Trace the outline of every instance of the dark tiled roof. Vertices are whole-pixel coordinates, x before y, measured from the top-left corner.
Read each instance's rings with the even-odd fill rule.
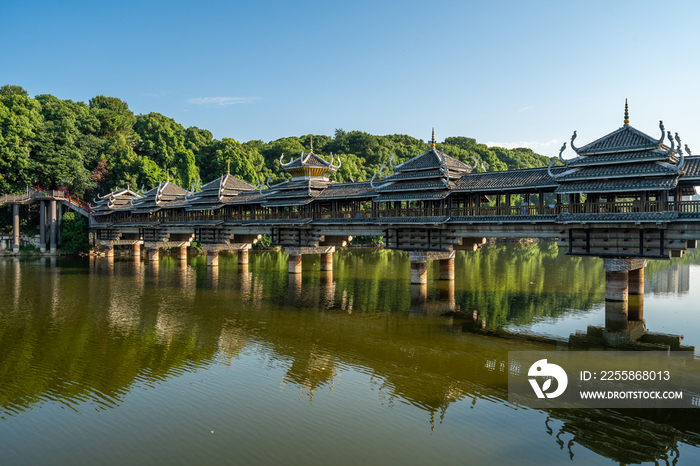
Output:
[[[684,165],[682,168],[683,175],[681,177],[681,181],[688,179],[700,179],[700,156],[695,156],[691,157],[685,157]]]
[[[296,206],[307,205],[315,199],[312,197],[307,197],[303,198],[299,197],[295,197],[297,198],[284,200],[285,199],[278,199],[266,200],[264,205],[267,207],[277,207]]]
[[[136,200],[141,198],[137,194],[128,189],[126,190],[116,191],[104,196],[99,199],[95,199],[94,205],[90,204],[93,210],[92,215],[104,215],[116,210],[128,210],[133,207],[130,203],[132,199]]]
[[[557,178],[558,182],[581,179],[590,180],[598,178],[609,178],[632,177],[660,175],[672,175],[677,172],[670,166],[665,166],[655,162],[647,162],[645,163],[623,164],[611,165],[593,166],[582,168],[572,173]]]
[[[224,202],[244,191],[253,191],[255,188],[251,185],[229,174],[226,174],[204,185],[199,192],[188,198],[189,204],[188,210],[209,210],[211,205],[221,202]]]
[[[425,170],[427,171],[415,172],[396,172],[389,175],[385,177],[382,181],[391,182],[403,180],[408,179],[414,179],[418,177],[423,178],[437,178],[444,177],[445,175],[443,170]]]
[[[137,209],[150,209],[156,207],[164,207],[171,202],[178,198],[183,198],[187,194],[186,190],[167,181],[164,183],[159,185],[145,193],[143,197],[133,203]]]
[[[245,191],[234,197],[226,200],[225,205],[253,204],[260,204],[265,199],[259,190],[253,191]]]
[[[385,184],[380,187],[377,187],[376,191],[380,193],[413,190],[427,190],[444,189],[445,185],[441,180],[432,178],[428,179],[420,179],[408,181],[403,181],[395,183]]]
[[[578,149],[577,152],[580,155],[590,155],[606,153],[610,153],[633,150],[639,150],[660,148],[664,135],[662,134],[661,139],[654,138],[628,125],[625,125],[617,130],[590,143]]]
[[[400,172],[422,170],[438,169],[443,166],[442,157],[443,154],[439,153],[436,149],[431,147],[430,149],[422,154],[410,159],[403,163],[396,166],[395,171]],[[471,170],[469,166],[446,154],[444,154],[445,159],[448,169],[462,172]]]
[[[667,176],[665,177],[641,178],[620,178],[609,180],[599,180],[576,182],[565,182],[559,185],[554,192],[560,194],[575,193],[592,193],[629,192],[664,190],[676,188],[678,176]]]
[[[383,194],[373,199],[374,202],[393,202],[402,201],[425,200],[439,200],[443,199],[449,195],[450,191],[446,189],[439,191],[431,191],[425,192],[419,191],[399,192],[395,192]]]
[[[320,199],[355,198],[369,198],[376,195],[369,182],[359,182],[357,183],[334,183],[327,186],[317,198]]]
[[[666,211],[662,212],[640,212],[618,213],[587,213],[575,214],[563,213],[558,216],[557,222],[566,224],[569,223],[579,223],[583,222],[587,223],[596,222],[667,222],[672,221],[678,218],[678,212]]]
[[[304,156],[303,154],[298,158],[291,161],[286,164],[282,164],[282,167],[287,170],[294,168],[299,168],[304,166],[319,167],[329,167],[332,165],[327,161],[318,156],[314,152],[310,152]]]
[[[524,189],[537,189],[547,187],[554,187],[558,185],[553,178],[549,176],[547,168],[530,169],[475,173],[465,174],[457,181],[454,191],[459,192],[500,191],[516,191]],[[555,174],[559,174],[567,170],[563,167],[556,167],[551,170]]]
[[[678,163],[679,158],[675,155],[669,155],[668,150],[642,150],[640,151],[633,151],[617,153],[594,155],[596,156],[582,156],[566,160],[566,166],[572,168],[593,165],[597,165],[640,162],[667,161],[672,164]]]

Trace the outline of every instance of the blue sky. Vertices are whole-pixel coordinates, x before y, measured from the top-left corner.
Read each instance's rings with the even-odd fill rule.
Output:
[[[659,118],[700,154],[700,90],[700,2],[595,1],[381,2],[260,1],[98,2],[91,1],[41,2],[4,2],[0,32],[3,54],[0,69],[0,84],[19,84],[32,95],[48,93],[63,99],[86,101],[99,94],[123,98],[135,113],[160,112],[184,125],[210,129],[216,138],[269,140],[312,133],[332,135],[336,128],[380,134],[404,133],[427,140],[434,125],[438,141],[448,136],[469,136],[489,145],[526,146],[551,157],[576,129],[579,146],[622,126],[625,97],[630,101],[631,125],[656,137]]]

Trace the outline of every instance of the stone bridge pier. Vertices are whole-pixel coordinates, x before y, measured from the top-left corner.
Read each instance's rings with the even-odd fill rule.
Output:
[[[288,270],[290,274],[302,274],[302,259],[303,255],[314,254],[320,254],[321,258],[320,263],[321,271],[332,272],[332,257],[335,251],[335,246],[313,246],[309,247],[299,246],[293,246],[289,247],[285,247],[284,252],[289,255],[288,262]]]
[[[605,281],[605,327],[610,330],[623,332],[633,330],[628,323],[642,320],[638,310],[638,305],[643,301],[644,283],[644,267],[646,267],[646,259],[629,258],[625,259],[604,259]],[[635,296],[635,302],[637,309],[631,317],[629,311],[630,295]]]
[[[409,258],[411,266],[411,284],[423,285],[427,284],[427,273],[428,261],[435,260],[440,260],[440,274],[439,276],[441,280],[454,280],[454,265],[455,251],[415,251],[409,253]]]
[[[221,251],[236,251],[237,253],[239,265],[247,265],[249,261],[249,251],[253,244],[245,243],[209,243],[202,245],[207,254],[207,266],[212,267],[218,267],[219,263],[219,255]]]

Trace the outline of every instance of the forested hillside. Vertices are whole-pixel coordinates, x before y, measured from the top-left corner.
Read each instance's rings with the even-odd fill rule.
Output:
[[[150,188],[168,178],[172,182],[188,189],[199,177],[204,183],[224,174],[230,161],[231,173],[252,184],[271,178],[272,183],[290,177],[281,169],[279,158],[284,152],[286,161],[309,150],[312,136],[314,152],[330,160],[330,153],[342,157],[342,167],[335,176],[336,181],[367,181],[395,153],[394,163],[400,163],[426,150],[426,142],[406,135],[375,136],[361,131],[346,131],[337,128],[334,135],[310,135],[286,137],[269,142],[257,140],[240,142],[230,138],[214,139],[211,132],[194,127],[185,128],[174,120],[158,113],[134,115],[125,102],[115,97],[96,96],[87,103],[60,99],[48,94],[32,97],[20,86],[4,85],[0,90],[0,194],[25,191],[27,185],[48,188],[67,186],[71,193],[90,200],[95,193],[103,194],[118,188]],[[478,144],[475,139],[460,136],[447,138],[437,146],[454,157],[473,166],[473,153],[478,159],[477,172],[485,168],[489,171],[546,166],[550,159],[525,148],[511,150]]]

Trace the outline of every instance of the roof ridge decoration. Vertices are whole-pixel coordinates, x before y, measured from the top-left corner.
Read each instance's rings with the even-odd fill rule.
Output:
[[[375,172],[372,177],[370,181],[370,186],[371,184],[372,189],[376,189],[383,186],[375,186],[373,182],[377,174],[377,172]],[[387,163],[383,163],[378,172],[381,177],[384,178],[382,172],[386,164]]]
[[[630,121],[629,119],[629,115],[627,97],[625,100],[625,105],[624,124],[625,126],[629,126]]]
[[[443,183],[447,188],[449,185],[450,177],[449,173],[449,169],[447,165],[444,150],[441,149],[441,153],[443,165],[443,173],[445,174],[446,178],[443,182]]]

